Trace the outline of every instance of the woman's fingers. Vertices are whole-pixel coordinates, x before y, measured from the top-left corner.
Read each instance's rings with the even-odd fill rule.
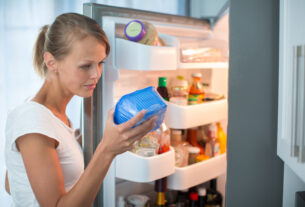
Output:
[[[155,127],[155,121],[157,118],[158,117],[154,116],[140,125],[136,127],[135,128],[130,130],[131,131],[126,132],[128,137],[130,137],[130,140],[132,143],[137,140],[141,138],[145,135]]]
[[[120,127],[122,131],[123,131],[127,130],[131,128],[143,118],[146,113],[146,110],[141,110],[140,112],[128,121],[124,123],[121,124]]]

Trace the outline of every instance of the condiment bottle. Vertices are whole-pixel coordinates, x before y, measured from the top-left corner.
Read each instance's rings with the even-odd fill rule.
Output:
[[[161,96],[162,97],[167,101],[169,101],[169,97],[168,90],[166,86],[167,86],[167,78],[165,77],[159,77],[158,86],[157,90],[158,92]]]
[[[210,157],[214,157],[220,154],[220,145],[219,140],[217,136],[217,127],[215,123],[209,125],[209,141],[210,142],[206,143],[205,153]]]
[[[172,102],[179,105],[187,105],[188,101],[188,84],[187,80],[185,80],[183,76],[177,76],[176,79],[173,80],[171,86],[171,91],[172,95],[170,98],[170,102]]]
[[[192,76],[192,82],[189,93],[189,102],[192,104],[194,104],[194,100],[195,99],[197,103],[202,103],[204,98],[205,94],[203,86],[201,82],[201,73],[193,73]]]
[[[204,154],[204,149],[198,144],[197,137],[197,128],[195,127],[193,128],[191,128],[187,130],[187,140],[191,145],[196,147],[200,149],[200,154]]]
[[[220,144],[220,153],[222,154],[226,152],[227,137],[222,128],[219,122],[216,123],[217,127],[217,134]]]

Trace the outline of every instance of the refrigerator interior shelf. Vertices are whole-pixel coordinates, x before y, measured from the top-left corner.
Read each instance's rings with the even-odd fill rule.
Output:
[[[183,106],[171,103],[172,102],[167,102],[168,105],[167,110],[165,117],[165,121],[166,125],[170,128],[179,129],[185,129],[189,128],[203,125],[223,120],[227,118],[228,108],[227,99],[212,101],[210,102],[194,105]]]
[[[150,182],[169,175],[175,172],[175,156],[173,148],[170,148],[170,151],[162,154],[151,157],[143,157],[136,154],[128,151],[116,157],[116,177],[122,179],[130,181],[143,183],[146,182]]]
[[[116,55],[115,65],[117,69],[140,70],[144,71],[165,70],[176,70],[177,66],[177,54],[176,47],[166,46],[151,46],[138,43],[127,40],[120,38],[116,38],[116,52],[115,57]]]
[[[177,167],[175,169],[175,173],[169,176],[168,179],[168,188],[170,189],[177,190],[181,190],[189,188],[208,181],[221,175],[225,173],[226,171],[226,154],[222,154],[220,155],[212,158],[208,160],[197,163],[184,167],[181,168]]]
[[[177,69],[204,69],[221,68],[228,68],[228,62],[205,62],[203,63],[179,63]]]

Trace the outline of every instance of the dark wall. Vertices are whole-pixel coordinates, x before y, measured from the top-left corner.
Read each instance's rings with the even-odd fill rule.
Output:
[[[227,180],[226,203],[226,207],[240,207],[245,206],[250,207],[259,206],[278,207],[282,206],[283,176],[283,164],[276,152],[277,140],[277,113],[278,91],[278,67],[279,33],[279,0],[231,0],[230,5],[230,53],[229,76],[229,114],[228,137],[228,163]]]

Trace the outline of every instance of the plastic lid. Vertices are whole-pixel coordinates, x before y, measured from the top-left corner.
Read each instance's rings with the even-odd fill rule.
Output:
[[[199,188],[198,189],[198,195],[201,196],[206,196],[206,192],[207,192],[206,188],[202,187],[201,187]]]
[[[159,79],[158,86],[165,87],[166,87],[167,83],[167,78],[165,77],[159,77]]]
[[[202,74],[200,73],[194,73],[193,72],[192,77],[202,77]]]
[[[189,146],[188,149],[189,153],[199,153],[200,151],[201,150],[197,147],[195,147]]]
[[[132,41],[137,41],[141,40],[144,37],[146,33],[146,29],[144,25],[141,21],[137,20],[132,20],[134,21],[131,21],[127,24],[126,25],[124,29],[124,33],[127,38]]]
[[[198,200],[198,194],[195,192],[190,192],[190,195],[189,196],[190,200]]]

